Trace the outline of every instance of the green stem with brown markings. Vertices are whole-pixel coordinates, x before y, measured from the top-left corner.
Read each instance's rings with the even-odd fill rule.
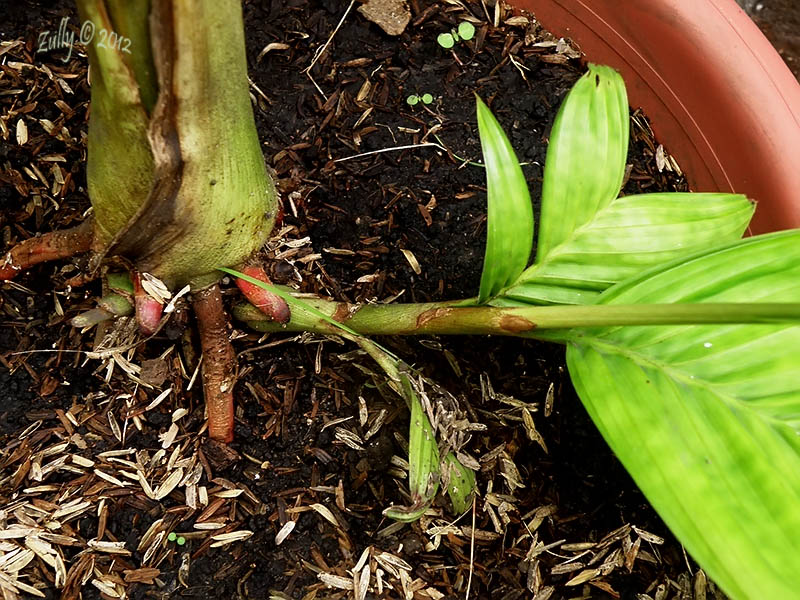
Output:
[[[507,335],[557,339],[546,330],[607,326],[748,323],[768,323],[792,321],[800,319],[800,303],[782,303],[733,304],[725,303],[556,306],[538,306],[514,308],[479,307],[458,307],[451,303],[394,304],[386,305],[352,305],[313,298],[302,301],[363,335],[405,335],[436,334]],[[234,317],[261,332],[304,331],[326,334],[341,334],[340,330],[309,312],[293,308],[290,321],[284,325],[267,320],[266,316],[250,305],[239,305],[234,310]]]

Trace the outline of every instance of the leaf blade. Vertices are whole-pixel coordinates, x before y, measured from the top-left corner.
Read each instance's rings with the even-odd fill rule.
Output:
[[[572,232],[541,261],[528,268],[504,294],[510,298],[535,303],[566,303],[583,304],[591,301],[593,295],[648,268],[687,254],[739,239],[744,232],[753,214],[754,204],[743,195],[712,193],[660,193],[619,197],[595,213],[589,221]]]
[[[569,370],[578,393],[604,437],[665,521],[708,573],[734,598],[796,596],[800,557],[800,434],[800,327],[789,324],[670,327],[610,327],[575,331],[567,353]],[[751,238],[647,273],[609,290],[599,301],[605,303],[796,301],[800,288],[800,231]]]
[[[536,262],[540,262],[574,230],[590,220],[593,215],[617,197],[622,183],[625,169],[629,131],[628,104],[624,83],[620,75],[610,67],[590,64],[588,72],[579,79],[567,95],[558,112],[552,128],[543,177],[541,220],[537,250]]]
[[[525,177],[510,143],[498,122],[483,102],[476,96],[478,126],[486,171],[488,204],[487,215],[487,237],[483,269],[480,283],[479,302],[484,303],[514,281],[526,267],[531,254],[534,225],[533,210]]]

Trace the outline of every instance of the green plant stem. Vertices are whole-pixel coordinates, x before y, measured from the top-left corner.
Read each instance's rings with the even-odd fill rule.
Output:
[[[483,334],[540,337],[536,331],[544,330],[602,326],[755,323],[787,322],[800,320],[800,303],[759,303],[747,304],[725,303],[612,305],[555,306],[512,308],[481,307],[459,308],[449,303],[435,303],[380,305],[351,305],[318,299],[304,299],[305,303],[363,335]],[[266,320],[266,316],[250,305],[239,305],[234,310],[235,317],[261,332],[304,331],[340,335],[340,330],[306,310],[293,309],[290,321],[284,325]]]

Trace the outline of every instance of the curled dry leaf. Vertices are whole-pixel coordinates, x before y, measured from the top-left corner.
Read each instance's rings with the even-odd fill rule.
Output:
[[[180,467],[173,471],[172,471],[165,481],[161,483],[155,491],[155,499],[160,500],[167,496],[176,488],[183,478],[184,469]]]
[[[172,295],[165,283],[158,278],[149,273],[141,273],[141,285],[145,292],[154,299],[163,304],[169,301]]]
[[[200,530],[210,530],[219,529],[225,527],[225,522],[212,522],[208,521],[210,522],[196,523],[193,526],[194,528]]]
[[[530,411],[525,407],[522,408],[523,423],[526,433],[529,439],[537,443],[542,448],[545,453],[548,453],[548,448],[543,438],[536,428]]]
[[[339,528],[340,526],[338,522],[332,512],[325,506],[318,503],[316,503],[309,506],[329,522],[335,527]]]
[[[145,552],[142,560],[142,564],[145,565],[153,558],[167,536],[167,531],[159,531],[153,539]]]
[[[149,546],[150,542],[154,539],[157,534],[161,530],[164,520],[162,517],[152,523],[140,540],[139,544],[136,551],[141,552]]]
[[[365,600],[368,591],[371,575],[371,569],[369,563],[368,563],[363,566],[361,570],[354,570],[353,579],[355,600]]]
[[[125,542],[123,541],[116,542],[106,541],[101,541],[96,539],[92,539],[87,542],[88,546],[94,550],[111,554],[129,555],[132,553],[125,548]]]
[[[117,587],[113,582],[109,581],[105,581],[101,579],[94,579],[90,582],[99,590],[104,594],[112,598],[121,598],[122,594],[117,591]]]
[[[104,472],[99,469],[94,469],[93,472],[96,475],[101,479],[120,487],[126,487],[128,484],[122,481],[111,475]]]
[[[273,42],[264,47],[257,57],[256,61],[257,63],[267,54],[272,51],[288,50],[290,47],[288,44],[279,42]]]
[[[420,275],[422,271],[421,267],[416,257],[412,251],[405,249],[400,249],[406,259],[410,265],[415,274]]]
[[[235,498],[239,496],[243,493],[243,489],[233,489],[229,490],[225,490],[212,494],[218,498]]]
[[[565,585],[568,586],[575,586],[589,581],[600,575],[601,572],[600,569],[588,569],[583,571],[573,578],[568,581]]]
[[[169,429],[163,434],[159,435],[159,437],[162,441],[162,448],[165,449],[170,447],[175,440],[179,432],[179,428],[176,423],[172,423]]]
[[[665,542],[664,538],[648,532],[639,528],[635,526],[631,529],[641,538],[645,541],[655,545],[663,545]]]

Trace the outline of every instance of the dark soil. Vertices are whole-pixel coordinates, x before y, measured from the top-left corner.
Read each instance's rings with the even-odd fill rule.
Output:
[[[408,423],[406,409],[381,393],[371,363],[348,346],[314,336],[262,338],[240,331],[235,344],[240,356],[236,439],[230,452],[204,440],[201,392],[187,388],[195,360],[189,327],[173,326],[163,338],[125,357],[143,367],[156,389],[144,389],[117,367],[106,382],[107,364],[66,351],[93,348],[94,334],[73,331],[65,321],[89,306],[100,285],[53,294],[50,288],[76,273],[80,263],[41,265],[0,291],[0,528],[5,525],[4,507],[32,497],[44,511],[62,501],[55,492],[23,492],[39,485],[23,455],[69,440],[69,452],[98,461],[94,468],[59,470],[45,480],[92,502],[92,509],[64,526],[79,543],[61,549],[75,578],[88,574],[76,555],[90,538],[125,541],[130,557],[94,553],[96,580],[104,572],[133,598],[334,598],[348,595],[319,583],[318,572],[346,577],[367,546],[407,561],[418,598],[463,598],[470,569],[470,537],[459,531],[441,537],[439,548],[428,547],[427,528],[453,520],[453,514],[393,529],[380,512],[391,503],[405,503],[392,455],[402,457]],[[549,127],[563,96],[582,71],[579,63],[538,42],[550,39],[533,24],[488,28],[479,1],[466,4],[481,24],[474,42],[455,47],[455,56],[436,46],[435,35],[458,23],[466,14],[455,5],[413,1],[413,21],[401,37],[391,39],[353,10],[311,72],[325,99],[303,72],[342,16],[345,5],[331,0],[245,2],[246,31],[257,123],[268,163],[278,172],[284,204],[284,238],[309,241],[289,247],[277,240],[271,246],[273,276],[281,282],[301,278],[303,289],[354,302],[399,296],[405,302],[467,297],[477,292],[485,234],[485,185],[482,170],[463,161],[480,159],[473,92],[485,99],[508,133],[524,167],[533,198],[539,197]],[[637,598],[637,593],[670,599],[691,591],[685,556],[592,425],[570,385],[559,347],[519,340],[462,338],[380,340],[472,408],[471,417],[489,427],[467,449],[477,458],[502,445],[526,486],[515,491],[506,485],[496,459],[482,463],[474,528],[488,534],[477,540],[471,598],[526,598],[553,585],[551,598]],[[1,65],[0,102],[8,130],[0,155],[0,226],[4,244],[74,223],[87,208],[83,167],[88,95],[85,58],[75,50],[69,63],[34,53],[38,32],[58,25],[67,10],[29,1],[16,4],[0,27],[3,41],[24,40],[7,58],[73,75],[68,94],[45,73]],[[179,420],[178,460],[199,461],[215,510],[190,509],[182,488],[155,502],[134,485],[118,486],[97,476],[119,466],[100,452],[131,448],[154,455],[180,406],[190,411]],[[681,179],[655,169],[655,145],[640,114],[632,126],[631,171],[625,192],[684,189]],[[153,585],[135,582],[144,564],[139,542],[156,518],[188,539],[184,548],[164,542]],[[663,545],[644,535],[638,560],[582,586],[564,586],[594,559],[599,563],[641,537],[630,526],[667,538]],[[56,195],[23,170],[32,163],[43,172],[46,155],[62,155],[61,169],[72,177]],[[209,531],[192,528],[196,522],[224,522],[224,531],[251,530],[249,540],[209,550]],[[520,425],[522,405],[530,407],[549,452],[528,440]],[[558,547],[537,556],[537,581],[525,556],[535,544],[561,541],[586,547]],[[334,163],[355,154],[432,140],[447,149],[424,146]],[[42,562],[32,572],[48,597],[56,597],[51,568]],[[504,502],[506,521],[497,531],[485,503],[489,497]],[[35,119],[47,119],[69,128],[70,140],[46,135]],[[386,567],[384,597],[402,597],[402,585]],[[428,92],[436,98],[431,106],[408,107],[407,95]],[[31,138],[21,147],[14,142],[15,127],[22,114]],[[368,442],[363,437],[381,408],[389,417]],[[170,384],[175,391],[155,409],[144,408]],[[364,451],[345,445],[341,429],[362,439]],[[274,538],[289,520],[298,524],[279,547]],[[400,249],[411,250],[422,268],[417,276]],[[315,503],[329,508],[337,527],[309,507]],[[541,407],[552,385],[553,413],[545,418]],[[235,489],[247,491],[237,498],[217,499],[213,494]],[[371,414],[366,426],[359,422],[359,397]],[[98,589],[87,583],[81,597],[98,598]],[[188,576],[178,574],[182,560],[189,561]],[[276,42],[289,45],[258,56]],[[108,517],[98,520],[102,497]],[[169,468],[158,462],[153,478]],[[561,565],[573,556],[576,570]]]

